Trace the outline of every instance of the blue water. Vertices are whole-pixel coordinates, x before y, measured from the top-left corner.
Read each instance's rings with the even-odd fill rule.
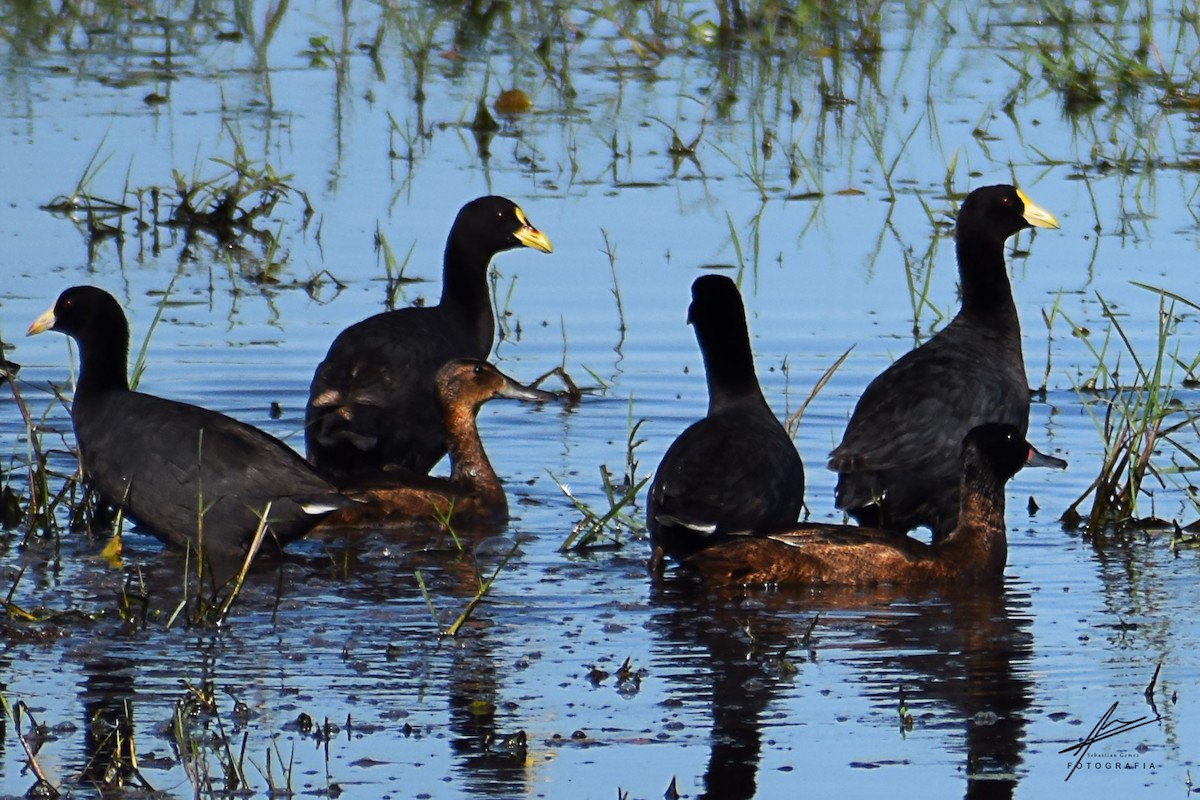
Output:
[[[25,29],[19,9],[5,9],[2,93],[6,279],[0,295],[0,331],[59,475],[74,472],[68,416],[47,387],[68,388],[72,354],[62,336],[20,336],[65,286],[103,285],[126,304],[137,351],[168,288],[171,298],[150,338],[143,390],[219,409],[302,446],[299,433],[310,374],[340,328],[382,308],[387,286],[376,230],[406,267],[399,303],[436,298],[447,226],[463,201],[490,192],[512,196],[554,243],[555,254],[505,253],[495,264],[505,331],[494,356],[507,372],[527,381],[561,364],[590,394],[573,410],[492,403],[480,415],[482,434],[517,516],[506,535],[462,556],[401,541],[302,541],[283,575],[256,575],[221,628],[189,629],[176,618],[182,563],[146,537],[130,533],[120,569],[95,557],[103,543],[78,534],[26,541],[22,529],[5,532],[0,549],[1,587],[21,609],[46,609],[37,622],[5,620],[4,694],[52,729],[35,758],[51,782],[90,797],[88,721],[97,709],[130,706],[141,773],[151,787],[179,797],[221,792],[226,738],[254,794],[263,797],[289,764],[293,791],[367,797],[661,797],[673,779],[682,796],[779,797],[802,793],[1059,797],[1184,793],[1196,745],[1197,627],[1190,616],[1198,553],[1157,531],[1086,540],[1057,521],[1094,478],[1103,452],[1093,399],[1076,393],[1098,362],[1071,322],[1104,341],[1103,297],[1141,358],[1153,357],[1160,299],[1131,281],[1162,287],[1195,302],[1195,117],[1161,107],[1155,85],[1121,99],[1110,82],[1097,109],[1072,119],[1032,51],[1039,44],[1112,73],[1102,53],[1137,45],[1136,14],[1101,4],[1060,28],[1045,7],[947,3],[944,8],[885,6],[877,65],[781,32],[770,47],[720,52],[693,27],[716,18],[708,4],[670,3],[656,31],[647,6],[563,10],[521,3],[499,14],[488,33],[455,41],[454,12],[430,6],[290,4],[265,44],[269,4],[217,4],[202,22],[187,22],[190,4],[163,3],[153,11],[172,21],[169,60],[162,26],[137,9]],[[1029,471],[1009,484],[1009,576],[1001,596],[920,596],[748,590],[707,595],[676,577],[650,585],[643,533],[623,529],[620,549],[566,555],[558,549],[580,517],[557,483],[603,511],[601,465],[622,474],[630,422],[639,420],[636,476],[651,475],[667,445],[706,408],[702,364],[685,317],[691,280],[715,268],[741,278],[764,391],[781,416],[801,406],[818,377],[853,345],[849,358],[807,408],[798,433],[813,518],[837,519],[825,460],[866,382],[956,310],[952,192],[1015,179],[1063,228],[1018,236],[1012,270],[1031,384],[1049,370],[1046,400],[1034,402],[1031,439],[1072,462],[1068,472]],[[53,214],[40,207],[77,190],[137,206],[130,189],[221,178],[239,151],[295,187],[258,226],[276,236],[277,248],[246,238],[233,250],[162,226],[103,240],[89,252],[85,213]],[[1185,86],[1197,38],[1174,3],[1154,6],[1150,37],[1165,70]],[[504,121],[484,160],[469,128],[478,95],[517,85],[532,97],[533,113]],[[1185,475],[1148,480],[1138,515],[1195,521]],[[1169,349],[1182,363],[1166,379],[1187,411],[1197,402],[1182,380],[1198,348],[1195,309],[1178,303]],[[0,388],[0,444],[7,480],[24,492],[25,427],[6,388]],[[1085,737],[1115,701],[1120,719],[1163,718],[1095,745],[1072,778],[1065,748]],[[2,732],[0,794],[22,794],[35,782],[11,719]],[[172,732],[182,682],[216,685],[219,716],[201,714]],[[438,638],[486,578],[515,541],[521,547],[457,639]],[[117,609],[144,581],[150,612],[122,622]],[[420,106],[410,44],[430,29]],[[338,726],[326,743],[298,729],[299,713]],[[1131,381],[1133,362],[1114,337],[1105,358]],[[524,761],[496,743],[520,729],[528,736]],[[693,158],[672,159],[672,127],[686,144],[699,135]],[[854,31],[805,22],[828,40]],[[1156,465],[1187,462],[1166,443]],[[335,51],[314,64],[312,36]],[[1184,427],[1177,442],[1195,453],[1195,429]],[[822,103],[821,83],[852,104]],[[1142,693],[1161,662],[1152,708]],[[908,290],[928,278],[927,304]],[[383,26],[376,62],[365,50]],[[901,726],[901,692],[913,728]]]

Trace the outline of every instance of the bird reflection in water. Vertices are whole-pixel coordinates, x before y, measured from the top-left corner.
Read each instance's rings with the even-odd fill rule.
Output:
[[[807,661],[846,661],[861,672],[869,701],[897,723],[897,736],[910,736],[897,709],[902,691],[918,731],[932,719],[962,720],[967,798],[1012,798],[1020,778],[1026,712],[1032,701],[1033,684],[1028,672],[1032,649],[1027,596],[1006,586],[987,591],[924,594],[883,587],[867,590],[839,589],[750,589],[705,587],[680,574],[655,583],[651,602],[662,610],[651,627],[676,665],[680,659],[699,659],[705,670],[674,669],[675,692],[711,703],[710,754],[700,797],[734,799],[756,797],[767,711],[776,696],[793,695],[792,703],[802,703],[803,689],[783,682],[796,670],[803,677]],[[835,648],[820,641],[832,617],[841,635]],[[909,760],[916,765],[927,758],[917,744]],[[806,718],[807,724],[820,725],[820,719]]]

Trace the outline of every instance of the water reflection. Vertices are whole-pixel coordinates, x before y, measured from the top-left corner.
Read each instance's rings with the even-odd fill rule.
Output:
[[[447,693],[450,726],[454,737],[452,744],[456,758],[455,769],[461,779],[461,785],[469,794],[487,797],[514,797],[527,795],[529,788],[527,781],[527,741],[525,732],[516,730],[505,732],[498,729],[497,718],[504,716],[499,708],[501,689],[497,665],[485,630],[479,630],[475,638],[458,643],[461,648],[449,670]]]
[[[651,602],[666,612],[655,616],[654,630],[666,652],[698,654],[706,670],[674,673],[685,695],[703,695],[711,683],[711,748],[701,798],[751,798],[757,794],[765,715],[782,682],[810,660],[847,660],[872,679],[865,693],[876,708],[896,720],[897,736],[906,735],[900,710],[906,699],[918,726],[945,727],[947,720],[964,720],[966,798],[1011,798],[1020,778],[1026,716],[1034,688],[1027,669],[1033,650],[1027,596],[1008,589],[913,599],[897,590],[718,590],[705,588],[682,576],[670,576],[652,590]],[[840,631],[851,628],[848,653],[820,640],[832,614]]]
[[[82,666],[86,681],[81,696],[83,707],[84,752],[85,763],[81,772],[84,781],[104,789],[117,789],[128,786],[146,787],[136,767],[134,709],[134,679],[135,665],[126,658],[100,656],[87,660]]]
[[[516,556],[516,543],[506,536],[491,536],[491,528],[451,530],[439,525],[415,525],[407,527],[379,527],[372,529],[326,529],[317,531],[336,570],[352,581],[355,602],[371,601],[361,590],[364,579],[381,591],[380,604],[390,597],[423,594],[441,630],[459,629],[454,637],[443,637],[436,648],[445,652],[445,684],[433,690],[445,693],[454,765],[461,788],[469,794],[488,797],[513,797],[527,794],[527,744],[525,731],[501,728],[507,715],[502,706],[502,674],[492,649],[491,621],[472,611],[484,583],[499,569],[508,568]],[[376,581],[370,574],[379,572],[378,553],[384,549],[397,558]]]
[[[655,617],[655,627],[663,626],[657,633],[665,638],[667,650],[689,652],[699,643],[707,652],[711,692],[712,724],[710,757],[704,778],[704,798],[753,798],[757,792],[757,772],[761,754],[763,714],[774,695],[775,676],[769,674],[766,661],[770,654],[789,650],[798,620],[785,615],[774,615],[734,594],[712,594],[684,579],[669,579],[653,587],[652,602],[668,607],[668,612]]]

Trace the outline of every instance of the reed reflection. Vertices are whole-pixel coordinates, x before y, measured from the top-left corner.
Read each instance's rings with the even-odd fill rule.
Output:
[[[501,706],[503,670],[497,666],[491,634],[492,620],[474,612],[490,577],[506,569],[517,568],[510,562],[518,557],[516,540],[497,534],[496,524],[450,530],[441,524],[416,524],[318,530],[314,536],[326,546],[331,561],[352,580],[357,600],[376,594],[381,603],[397,597],[424,596],[444,635],[436,647],[450,649],[447,666],[433,690],[445,695],[456,782],[467,795],[502,798],[524,796],[531,788],[525,732],[506,725],[509,716]],[[386,549],[389,554],[386,566],[381,563],[380,552]]]

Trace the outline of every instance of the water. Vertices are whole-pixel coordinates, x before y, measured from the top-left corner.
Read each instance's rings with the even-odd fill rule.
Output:
[[[2,677],[9,705],[23,701],[50,734],[32,745],[49,782],[88,797],[114,745],[92,719],[129,719],[145,784],[172,796],[229,790],[221,765],[239,765],[254,795],[276,788],[364,797],[660,797],[672,782],[685,797],[791,796],[799,791],[1029,797],[1184,793],[1196,743],[1197,628],[1190,616],[1197,553],[1156,532],[1085,539],[1057,521],[1094,478],[1104,450],[1092,416],[1099,406],[1075,392],[1098,361],[1069,323],[1088,328],[1098,349],[1108,328],[1098,297],[1113,305],[1135,350],[1153,355],[1159,299],[1134,281],[1193,296],[1195,118],[1163,107],[1155,83],[1122,95],[1106,53],[1136,48],[1138,15],[1120,6],[1088,6],[1068,24],[1054,7],[1033,4],[882,6],[879,51],[850,47],[862,26],[795,9],[802,30],[724,52],[703,39],[714,8],[696,3],[564,10],[517,4],[481,27],[440,6],[290,4],[276,18],[266,3],[80,8],[74,21],[3,7],[5,273],[0,329],[58,474],[73,472],[68,418],[47,387],[68,385],[70,350],[62,337],[19,335],[65,286],[88,281],[112,290],[128,308],[136,351],[168,287],[171,297],[150,339],[143,389],[225,411],[297,445],[311,371],[339,329],[383,307],[387,273],[373,241],[381,231],[409,278],[397,302],[436,298],[445,232],[462,202],[489,191],[513,197],[556,245],[553,256],[517,251],[497,259],[498,306],[507,314],[495,357],[508,373],[529,380],[560,364],[593,392],[573,410],[493,403],[480,414],[483,437],[517,515],[508,533],[462,558],[441,542],[309,540],[298,544],[281,574],[254,575],[224,626],[190,630],[176,619],[182,563],[144,535],[128,534],[121,569],[96,557],[103,543],[78,535],[33,540],[12,529],[0,543],[5,595],[39,620],[6,619]],[[717,267],[741,276],[763,388],[781,416],[801,406],[817,377],[853,344],[851,355],[806,410],[798,435],[813,518],[834,520],[832,474],[821,468],[864,385],[957,307],[950,227],[957,192],[1014,177],[1064,228],[1018,237],[1012,273],[1033,384],[1049,369],[1046,398],[1034,403],[1031,439],[1072,462],[1068,472],[1029,471],[1010,483],[1008,579],[1000,596],[746,590],[706,593],[679,576],[651,585],[642,534],[624,531],[624,548],[581,555],[557,551],[580,516],[556,484],[604,510],[600,465],[622,474],[630,422],[639,420],[636,476],[650,475],[673,436],[705,412],[703,368],[685,317],[691,279]],[[123,238],[89,242],[85,212],[57,216],[39,207],[76,190],[137,205],[123,190],[221,178],[238,154],[294,187],[258,225],[276,244],[245,238],[234,248],[159,225],[139,232],[126,214]],[[1034,53],[1037,44],[1100,72],[1104,103],[1073,118]],[[1163,68],[1185,89],[1197,37],[1173,4],[1155,8],[1146,29]],[[534,113],[502,122],[484,157],[469,127],[479,95],[516,85],[532,96]],[[1186,410],[1197,398],[1182,382],[1197,351],[1195,309],[1177,304],[1170,383]],[[1184,474],[1149,480],[1138,513],[1192,522]],[[0,738],[0,793],[21,795],[36,781],[11,719]],[[1163,719],[1096,744],[1072,778],[1065,748],[1083,739],[1115,701],[1120,719]],[[11,399],[0,401],[6,480],[24,493],[25,428]],[[457,639],[438,638],[514,544],[521,544]],[[219,713],[174,714],[210,681]],[[686,145],[699,136],[694,155],[671,155],[672,128]],[[1164,445],[1159,466],[1187,462]],[[1142,693],[1161,663],[1152,707]],[[909,291],[928,280],[927,304]],[[525,750],[504,740],[524,730]]]

